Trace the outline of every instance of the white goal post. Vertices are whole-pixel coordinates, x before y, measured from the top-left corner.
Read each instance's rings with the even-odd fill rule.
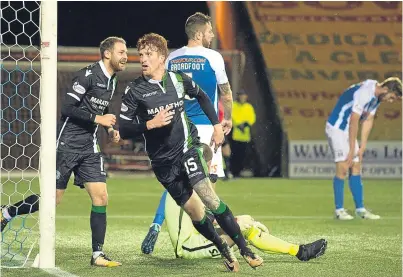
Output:
[[[56,143],[57,121],[57,0],[41,1],[41,21],[40,25],[41,31],[41,83],[40,98],[41,120],[41,143],[40,166],[40,182],[41,198],[39,214],[39,268],[55,268],[55,255],[56,195]]]
[[[41,72],[40,95],[41,125],[40,180],[40,188],[41,196],[39,216],[40,241],[39,246],[39,268],[55,268],[55,215],[56,193],[56,149],[57,115],[57,0],[41,1],[41,20],[40,24],[41,34]]]

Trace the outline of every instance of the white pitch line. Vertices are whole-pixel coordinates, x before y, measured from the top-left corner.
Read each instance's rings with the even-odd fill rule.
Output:
[[[258,219],[284,219],[307,220],[314,220],[329,219],[333,219],[333,217],[331,216],[278,216],[274,215],[272,216],[270,215],[266,216],[263,215],[259,216],[252,216],[253,218]],[[109,219],[149,219],[154,217],[155,216],[147,215],[107,215],[108,220]],[[81,215],[77,216],[73,215],[56,215],[56,219],[66,220],[69,219],[89,219],[91,215],[85,216],[87,215]],[[384,216],[386,217],[381,217],[380,221],[381,220],[402,220],[402,217],[397,216],[390,216],[392,217]]]
[[[49,269],[41,269],[44,271],[55,276],[62,277],[80,277],[77,275],[73,274],[66,271],[60,270],[62,269],[55,267],[57,268]]]
[[[62,269],[55,267],[57,268],[49,269],[40,269],[46,272],[55,276],[62,277],[80,277],[80,276],[70,273],[66,271],[60,270]],[[26,258],[18,254],[14,256],[14,258],[15,260],[24,262],[24,268],[30,268],[32,265],[33,261],[32,260],[28,260],[25,264]],[[7,268],[6,266],[5,268]]]

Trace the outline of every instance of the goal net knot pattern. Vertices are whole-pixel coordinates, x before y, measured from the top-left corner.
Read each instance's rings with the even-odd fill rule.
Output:
[[[1,170],[1,203],[2,211],[16,203],[22,201],[31,194],[39,192],[39,167],[40,141],[40,116],[39,103],[40,81],[40,3],[35,1],[1,1],[0,18],[1,36],[0,40],[1,64],[1,85],[0,89],[1,95],[1,107],[0,118],[1,132],[0,136],[1,150],[1,160],[0,164]],[[37,214],[29,214],[14,217],[7,225],[1,235],[1,267],[20,267],[26,264],[35,245],[39,235]]]

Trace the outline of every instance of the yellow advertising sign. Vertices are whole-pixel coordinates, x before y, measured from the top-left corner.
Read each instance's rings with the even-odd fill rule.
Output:
[[[367,79],[373,79],[381,81],[390,76],[402,77],[402,2],[388,2],[341,1],[335,2],[311,1],[309,2],[247,2],[248,11],[266,63],[282,114],[284,126],[290,140],[312,140],[325,139],[324,129],[327,118],[336,103],[338,96],[352,84]],[[402,140],[402,112],[401,103],[389,104],[383,102],[377,112],[377,117],[370,139],[379,140]]]

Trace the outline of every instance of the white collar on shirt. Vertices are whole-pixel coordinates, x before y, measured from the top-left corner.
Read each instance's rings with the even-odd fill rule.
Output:
[[[112,76],[110,75],[105,66],[105,65],[101,59],[99,62],[99,63],[102,70],[105,75],[108,79],[111,79]]]

